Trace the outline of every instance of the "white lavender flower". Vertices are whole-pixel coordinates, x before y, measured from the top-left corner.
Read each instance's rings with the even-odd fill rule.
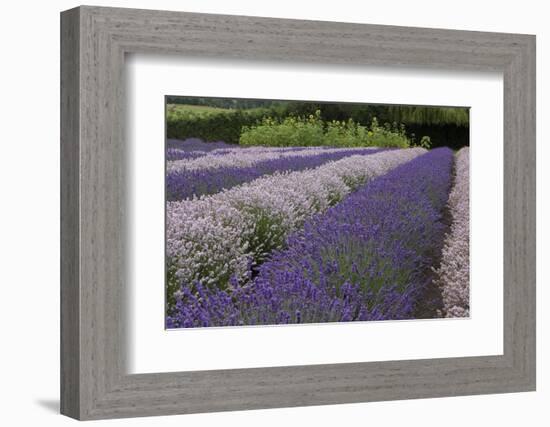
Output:
[[[443,302],[442,315],[446,317],[469,317],[469,311],[469,200],[469,147],[464,147],[456,155],[455,182],[449,196],[448,207],[452,216],[452,222],[450,230],[446,237],[442,254],[442,259],[440,267],[436,272],[437,276],[436,280],[441,289]]]

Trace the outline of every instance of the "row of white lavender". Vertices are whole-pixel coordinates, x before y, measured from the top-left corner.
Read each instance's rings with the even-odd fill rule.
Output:
[[[437,275],[437,280],[442,292],[443,306],[442,315],[446,317],[469,317],[469,311],[469,179],[469,147],[463,147],[456,155],[455,182],[449,196],[448,205],[452,218],[451,228],[445,240],[440,268],[436,271]]]
[[[249,167],[259,162],[281,158],[287,158],[301,156],[313,156],[322,153],[344,152],[358,149],[357,147],[347,148],[303,147],[305,148],[297,150],[273,149],[267,149],[264,147],[252,147],[250,148],[243,148],[236,150],[229,151],[221,155],[215,151],[200,157],[180,160],[175,160],[167,162],[167,173],[188,170],[206,170],[224,167]],[[371,150],[377,147],[365,147],[364,150]]]
[[[176,282],[190,284],[197,280],[205,285],[228,286],[232,277],[240,281],[246,279],[254,265],[263,261],[269,252],[282,246],[287,235],[301,226],[307,218],[325,211],[360,185],[426,152],[422,147],[377,153],[369,156],[355,155],[305,171],[282,173],[259,178],[253,181],[210,196],[167,203],[167,254],[170,273]]]
[[[311,147],[281,147],[259,146],[244,147],[240,145],[233,146],[229,146],[225,148],[219,148],[207,151],[199,149],[195,150],[186,150],[179,148],[168,147],[166,151],[170,151],[173,155],[175,157],[181,156],[181,159],[191,159],[207,155],[213,155],[217,156],[249,150],[255,150],[259,152],[272,152],[299,151],[309,149],[313,149],[322,148],[317,146]]]

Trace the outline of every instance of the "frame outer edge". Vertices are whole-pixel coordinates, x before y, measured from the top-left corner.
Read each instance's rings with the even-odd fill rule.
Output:
[[[536,67],[535,36],[524,36],[522,45],[506,69],[504,75],[504,116],[509,119],[504,122],[504,229],[509,231],[504,234],[504,352],[511,364],[511,376],[519,391],[536,391],[536,181],[536,122],[535,118],[536,94]]]
[[[528,208],[532,213],[530,218],[528,243],[530,246],[530,253],[532,257],[530,272],[531,276],[528,284],[530,291],[530,295],[528,299],[528,307],[531,307],[527,328],[530,332],[528,345],[531,351],[529,356],[527,365],[528,381],[532,391],[537,391],[537,380],[536,376],[537,368],[536,363],[537,355],[536,310],[537,306],[536,301],[536,267],[537,263],[536,228],[536,140],[537,137],[536,118],[537,93],[536,92],[536,36],[532,34],[528,48],[529,58],[528,63],[529,67],[527,73],[529,88],[528,92],[529,98],[527,103],[529,112],[528,119],[530,124],[529,129],[530,161],[531,165],[529,178],[532,192],[530,198],[530,204]]]
[[[518,59],[521,63],[517,78],[520,93],[523,101],[520,105],[522,121],[518,130],[521,135],[519,151],[520,157],[517,162],[518,174],[522,183],[523,201],[522,199],[523,209],[518,215],[518,220],[524,218],[524,228],[518,231],[521,243],[524,247],[523,253],[517,255],[524,264],[524,269],[519,271],[523,274],[523,294],[520,298],[523,307],[521,314],[524,325],[523,336],[525,349],[519,346],[515,349],[523,358],[523,372],[527,390],[536,391],[536,36],[527,36],[524,49]]]
[[[60,413],[79,420],[81,413],[80,360],[80,242],[79,234],[80,222],[79,192],[80,169],[79,149],[80,145],[80,10],[76,8],[62,12],[60,16],[61,24],[60,42],[61,50],[60,76],[61,80],[60,89],[61,106],[60,111],[61,124],[60,135],[60,163],[61,167],[60,180],[61,191],[60,218],[61,239],[60,244],[60,270],[61,284],[60,303],[61,319],[60,342]]]

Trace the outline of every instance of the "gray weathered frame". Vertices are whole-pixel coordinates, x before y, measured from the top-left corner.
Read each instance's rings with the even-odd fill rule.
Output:
[[[61,412],[78,420],[328,404],[474,394],[528,391],[535,389],[535,36],[524,35],[262,18],[83,6],[61,13]],[[137,52],[164,53],[193,56],[295,61],[303,63],[356,64],[432,67],[459,70],[487,70],[504,72],[504,355],[496,356],[437,359],[129,375],[125,371],[124,293],[126,270],[124,95],[124,54]]]

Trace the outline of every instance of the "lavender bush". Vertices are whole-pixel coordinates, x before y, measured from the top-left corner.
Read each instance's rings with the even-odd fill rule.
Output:
[[[169,328],[184,327],[366,320],[399,319],[411,318],[417,301],[429,280],[428,271],[434,256],[434,249],[444,238],[444,228],[441,222],[442,211],[446,203],[451,179],[452,153],[449,149],[437,149],[418,157],[419,149],[389,152],[358,158],[362,161],[395,158],[400,153],[414,152],[410,162],[394,164],[385,175],[381,174],[339,203],[316,211],[325,213],[306,220],[303,229],[288,236],[285,250],[275,250],[257,270],[257,277],[247,282],[232,273],[225,289],[209,286],[202,280],[182,280],[183,286],[175,295],[176,304],[171,309],[166,321]],[[359,186],[365,182],[352,173],[345,175],[345,167],[335,168],[340,163],[354,169],[348,158],[328,165],[325,176],[334,176],[338,170],[342,181]]]
[[[450,231],[446,237],[442,255],[441,267],[437,270],[437,282],[441,288],[443,303],[442,315],[446,317],[469,317],[469,270],[470,266],[469,259],[469,147],[464,147],[456,154],[455,181],[449,197],[448,207],[452,217],[452,223]]]
[[[167,148],[166,153],[166,160],[169,161],[188,159],[192,159],[196,158],[201,157],[208,153],[201,151],[187,151],[176,148]]]
[[[204,143],[199,140],[198,142],[194,141],[188,143],[178,144],[174,142],[168,144],[166,151],[166,160],[170,162],[178,160],[189,160],[208,155],[218,156],[233,153],[237,153],[243,149],[243,147],[236,145],[230,145],[222,142],[214,143]],[[263,148],[260,150],[263,152],[272,151],[270,152],[281,151],[279,152],[301,150],[305,147],[289,147],[284,149],[280,148],[276,149],[272,148]],[[254,148],[254,150],[259,151],[259,149]],[[211,145],[215,148],[210,147]]]

